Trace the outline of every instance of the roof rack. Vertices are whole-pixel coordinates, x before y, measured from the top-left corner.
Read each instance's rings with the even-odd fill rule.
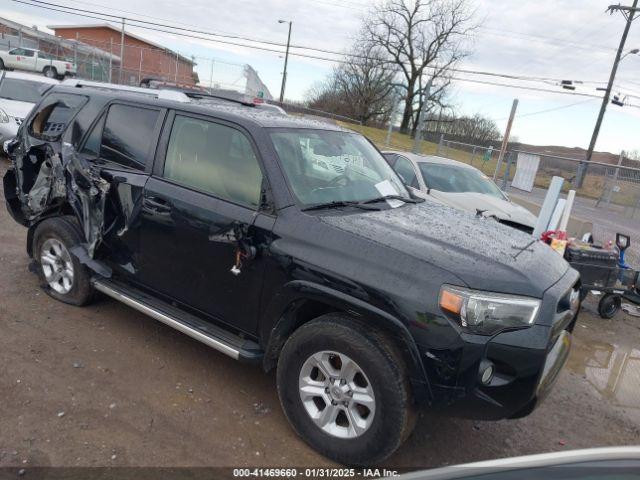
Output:
[[[240,104],[244,106],[255,107],[255,103],[249,102],[247,101],[221,95],[212,94],[204,92],[183,92],[187,97],[196,99],[199,98],[211,98],[219,100],[228,101],[234,103]]]
[[[152,96],[159,99],[175,101],[185,103],[189,103],[190,101],[189,97],[182,92],[168,89],[152,89],[148,88],[123,85],[118,85],[109,83],[89,81],[73,78],[63,80],[61,85],[79,88],[84,87],[91,87],[111,90],[136,93]]]

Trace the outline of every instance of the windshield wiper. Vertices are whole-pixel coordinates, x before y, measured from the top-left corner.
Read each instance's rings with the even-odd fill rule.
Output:
[[[419,199],[409,198],[398,195],[386,195],[361,202],[362,204],[366,204],[375,203],[388,200],[398,200],[402,201],[406,203],[413,203],[411,204],[421,203],[425,201],[424,199]]]
[[[332,202],[321,203],[312,205],[301,209],[303,211],[307,211],[324,209],[328,209],[348,207],[354,207],[359,208],[365,210],[381,210],[378,208],[370,205],[366,205],[362,202],[350,201],[330,201]]]

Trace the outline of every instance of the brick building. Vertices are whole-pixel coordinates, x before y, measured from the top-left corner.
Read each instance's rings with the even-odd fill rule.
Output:
[[[150,77],[188,85],[195,85],[198,81],[198,76],[194,69],[194,61],[160,45],[129,32],[125,26],[124,45],[124,53],[122,61],[122,83],[133,85],[138,85],[142,79]],[[66,39],[73,39],[119,56],[121,51],[121,29],[104,22],[104,24],[76,25],[53,25],[47,27],[54,30],[56,36]],[[114,83],[118,83],[121,75],[120,65],[112,65],[111,79]]]

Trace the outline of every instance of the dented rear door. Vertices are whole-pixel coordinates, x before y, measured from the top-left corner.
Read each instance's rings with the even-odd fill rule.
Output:
[[[102,239],[98,252],[99,258],[112,268],[116,275],[135,280],[139,277],[140,245],[140,217],[144,187],[151,173],[157,140],[166,113],[164,109],[117,101],[110,104],[103,113],[94,123],[84,143],[80,153],[99,168],[101,177],[108,181],[109,185],[104,212]]]

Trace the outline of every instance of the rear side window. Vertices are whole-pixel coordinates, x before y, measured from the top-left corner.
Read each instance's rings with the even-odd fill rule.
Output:
[[[151,145],[155,138],[154,134],[155,128],[159,115],[159,111],[142,107],[116,104],[110,107],[105,121],[100,148],[100,158],[126,166],[143,170],[148,157]],[[100,121],[97,127],[102,126]]]
[[[48,96],[39,107],[29,126],[29,132],[33,137],[49,141],[53,141],[58,139],[66,129],[68,125],[87,100],[84,96],[68,94],[57,94],[55,93]]]
[[[164,168],[164,177],[189,187],[209,193],[217,197],[254,208],[258,208],[262,183],[262,175],[257,158],[250,142],[246,135],[237,129],[224,125],[189,117],[176,115],[171,132]]]

